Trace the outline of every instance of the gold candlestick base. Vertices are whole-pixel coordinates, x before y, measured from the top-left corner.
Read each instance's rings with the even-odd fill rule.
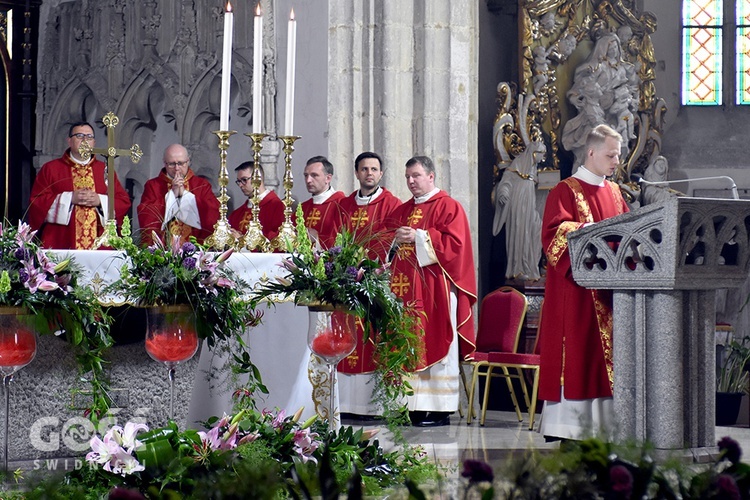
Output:
[[[220,204],[219,212],[220,214],[219,220],[214,224],[214,232],[204,241],[205,245],[217,251],[222,251],[231,247],[236,247],[237,243],[237,239],[233,234],[227,219],[227,203],[230,198],[227,194],[227,187],[229,179],[226,164],[227,151],[229,146],[229,138],[237,132],[235,131],[214,131],[218,138],[218,146],[220,150],[220,160],[219,179],[220,193],[218,197]]]
[[[278,138],[282,140],[284,144],[283,150],[285,154],[285,171],[283,179],[283,185],[285,189],[285,195],[283,201],[285,206],[284,213],[285,220],[281,227],[278,235],[271,243],[271,249],[287,251],[292,250],[297,247],[296,234],[296,229],[291,219],[292,215],[292,198],[291,193],[293,186],[292,163],[292,154],[294,150],[294,144],[296,140],[300,139],[300,136],[279,136]]]
[[[259,206],[260,200],[259,196],[260,178],[259,166],[261,157],[260,152],[262,149],[262,141],[268,135],[263,133],[245,133],[252,141],[253,160],[254,164],[252,186],[253,184],[252,207],[252,219],[249,223],[246,232],[241,241],[240,247],[252,252],[268,252],[270,247],[270,243],[263,233],[259,218],[260,209]]]

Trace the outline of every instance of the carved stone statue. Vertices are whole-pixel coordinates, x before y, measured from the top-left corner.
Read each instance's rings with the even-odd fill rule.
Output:
[[[665,186],[654,186],[643,184],[641,197],[642,205],[661,202],[676,196],[680,196],[684,194]],[[644,180],[652,182],[657,182],[666,181],[668,177],[668,162],[666,158],[660,155],[656,157],[646,169],[644,173]]]
[[[622,157],[626,158],[629,151],[628,141],[635,138],[635,114],[638,109],[639,92],[638,87],[638,78],[633,64],[623,60],[619,37],[613,33],[604,33],[597,41],[590,55],[575,71],[573,84],[566,96],[578,111],[578,115],[567,122],[563,130],[562,143],[564,147],[575,154],[577,164],[581,164],[583,159],[585,137],[592,128],[600,123],[607,123],[623,135],[623,146]]]
[[[495,212],[493,227],[493,235],[497,235],[505,226],[507,256],[506,277],[527,280],[538,280],[540,276],[538,264],[542,254],[541,239],[541,218],[536,208],[535,184],[538,164],[543,161],[546,151],[545,145],[541,138],[528,143],[525,151],[515,157],[504,173],[501,181],[496,184],[493,193]]]

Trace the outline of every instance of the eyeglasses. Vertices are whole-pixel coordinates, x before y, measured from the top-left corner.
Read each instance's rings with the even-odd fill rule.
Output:
[[[70,135],[71,138],[74,137],[80,140],[84,139],[91,140],[95,139],[95,136],[92,134],[77,133]]]
[[[247,182],[252,180],[252,178],[250,177],[243,177],[245,178],[240,178],[235,181],[238,186],[242,186],[246,184]]]
[[[167,162],[164,162],[165,166],[173,168],[185,166],[189,164],[189,160],[185,161]]]

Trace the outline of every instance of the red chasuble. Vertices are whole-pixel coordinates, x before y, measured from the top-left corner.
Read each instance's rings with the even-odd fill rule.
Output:
[[[571,177],[561,182],[550,192],[546,203],[542,227],[542,243],[548,260],[544,302],[539,337],[541,358],[539,398],[548,401],[560,401],[560,387],[564,387],[565,399],[578,400],[612,396],[613,381],[612,342],[612,293],[607,290],[592,290],[581,287],[574,282],[568,250],[567,233],[582,228],[585,223],[594,223],[629,211],[616,184],[608,181],[601,187],[589,184]]]
[[[274,191],[269,191],[267,195],[259,202],[259,219],[264,236],[270,241],[278,236],[279,230],[284,221],[284,204]],[[231,213],[228,219],[229,225],[244,235],[248,225],[252,218],[252,211],[247,202],[245,202]]]
[[[95,240],[104,231],[96,208],[73,205],[68,226],[44,221],[59,194],[80,189],[90,189],[99,194],[107,195],[105,163],[95,158],[86,165],[82,166],[74,162],[67,151],[61,157],[44,164],[37,175],[31,193],[28,220],[31,227],[35,230],[41,230],[41,241],[44,248],[65,249],[91,249]],[[119,227],[131,206],[130,198],[115,174],[115,216]]]
[[[303,214],[306,227],[317,232],[320,245],[325,249],[329,248],[334,245],[335,239],[344,221],[343,213],[339,204],[345,197],[344,192],[337,191],[324,202],[320,204],[314,204],[311,198],[302,203]]]
[[[455,285],[457,297],[457,325],[459,340],[459,355],[461,360],[475,351],[475,333],[472,307],[476,301],[476,280],[469,223],[463,208],[442,189],[422,204],[415,204],[413,198],[403,204],[392,213],[392,218],[401,226],[407,226],[428,231],[438,262],[425,267],[419,267],[413,243],[400,245],[391,265],[392,272],[391,290],[407,304],[420,313],[424,334],[424,350],[418,369],[424,369],[438,362],[447,355],[453,336],[450,318],[450,286]]]
[[[175,219],[168,224],[167,229],[170,234],[179,234],[183,242],[188,241],[190,236],[194,236],[202,244],[206,237],[210,236],[219,217],[219,201],[213,193],[210,183],[206,180],[195,175],[192,169],[188,169],[184,185],[185,189],[194,194],[200,218],[201,229],[194,228]],[[146,182],[140,204],[137,209],[141,235],[141,244],[146,245],[152,244],[151,230],[155,231],[163,241],[166,233],[161,229],[166,210],[165,196],[172,186],[172,181],[163,168],[158,176]]]
[[[366,205],[358,205],[356,199],[357,190],[342,201],[340,205],[345,215],[346,224],[349,229],[369,250],[369,257],[384,262],[393,237],[393,231],[388,229],[393,223],[388,224],[388,218],[395,208],[401,205],[401,201],[386,189],[381,188],[382,193]],[[358,320],[357,337],[357,346],[352,353],[338,364],[338,372],[353,374],[361,374],[374,372],[376,368],[373,358],[374,354],[374,345],[371,337],[365,344],[363,325]]]

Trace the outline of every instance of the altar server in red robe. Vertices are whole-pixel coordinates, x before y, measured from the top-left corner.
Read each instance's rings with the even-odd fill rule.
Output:
[[[406,179],[408,188],[414,196],[394,211],[391,216],[399,225],[395,232],[392,266],[391,290],[419,313],[424,339],[423,357],[419,361],[418,370],[410,381],[415,393],[407,399],[412,424],[421,426],[448,425],[450,413],[459,407],[459,361],[475,351],[475,333],[472,307],[476,301],[476,279],[469,223],[463,207],[445,192],[435,187],[435,170],[431,158],[417,155],[406,163]]]
[[[331,185],[334,169],[330,161],[325,156],[314,156],[307,161],[304,171],[304,177],[307,190],[313,197],[302,203],[304,222],[313,239],[319,243],[322,248],[326,249],[332,247],[336,237],[344,221],[343,213],[339,204],[346,196],[343,192],[334,190]]]
[[[95,147],[95,134],[92,126],[85,122],[73,123],[69,129],[67,142],[69,147],[60,158],[45,163],[38,173],[31,191],[28,219],[30,226],[35,230],[39,230],[42,244],[45,248],[66,249],[92,249],[96,238],[101,234],[108,215],[107,176],[105,163],[93,156],[87,161],[83,160],[78,150],[84,139],[91,147]],[[131,205],[130,198],[115,175],[115,215],[119,226]]]
[[[173,144],[166,148],[163,158],[163,168],[158,176],[146,182],[140,204],[137,209],[141,234],[141,244],[152,245],[152,232],[156,232],[163,241],[167,234],[180,236],[182,242],[188,241],[190,236],[194,236],[200,244],[204,239],[213,233],[214,226],[219,217],[219,201],[213,193],[211,185],[208,181],[194,174],[190,166],[189,154],[185,147],[179,144]]]
[[[280,226],[284,223],[284,204],[275,192],[266,188],[264,181],[264,172],[263,167],[259,166],[261,177],[259,189],[259,220],[264,235],[269,241],[274,239],[278,235]],[[237,177],[236,183],[240,188],[242,192],[248,199],[238,208],[231,213],[228,219],[230,225],[236,232],[234,236],[238,237],[246,233],[249,222],[253,219],[252,212],[252,198],[253,194],[252,177],[255,162],[248,161],[239,165],[235,170]]]
[[[401,205],[401,201],[389,191],[380,185],[383,176],[382,161],[378,154],[371,152],[363,152],[355,159],[354,168],[360,187],[340,203],[345,216],[345,225],[369,250],[369,257],[384,262],[393,236],[392,232],[387,231],[387,220],[393,210]],[[365,342],[362,325],[358,323],[358,340],[356,349],[338,365],[340,410],[343,413],[350,413],[361,416],[379,414],[380,410],[371,403],[372,384],[368,384],[371,374],[376,368],[373,358],[374,352],[374,344],[372,338]]]
[[[550,191],[545,208],[542,227],[542,241],[548,263],[542,318],[539,336],[541,359],[539,396],[545,403],[540,431],[546,436],[578,440],[586,433],[606,432],[613,425],[612,291],[587,289],[576,284],[572,276],[567,234],[587,225],[627,212],[628,208],[617,184],[606,179],[615,172],[619,164],[622,136],[607,125],[598,125],[587,136],[585,160],[572,177],[565,179]]]

